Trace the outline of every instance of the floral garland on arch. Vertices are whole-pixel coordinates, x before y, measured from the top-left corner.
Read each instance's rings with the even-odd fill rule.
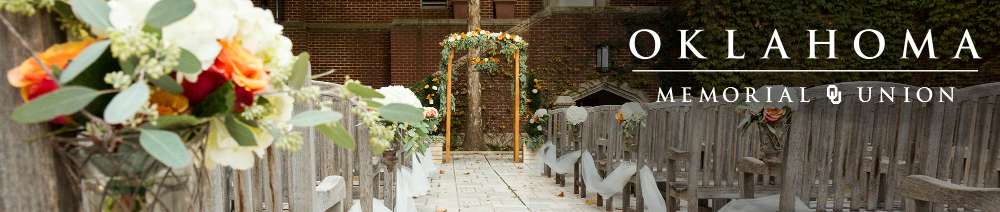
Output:
[[[32,56],[6,73],[9,84],[20,90],[25,103],[15,108],[10,119],[23,124],[49,123],[55,130],[44,136],[66,160],[72,176],[100,181],[107,195],[101,202],[103,207],[126,211],[143,210],[157,198],[163,183],[193,176],[201,183],[207,175],[207,169],[218,165],[240,170],[252,169],[257,158],[263,157],[274,149],[296,152],[305,141],[301,129],[312,127],[342,148],[353,148],[354,140],[340,121],[344,115],[332,109],[332,101],[320,101],[321,88],[307,83],[310,79],[309,54],[292,55],[292,43],[283,33],[283,27],[276,23],[270,11],[255,7],[247,0],[18,0],[0,2],[0,10],[31,16],[38,10],[56,10],[64,31],[72,41],[54,45],[41,52],[32,52]],[[371,88],[349,79],[335,93],[353,105],[352,110],[367,127],[380,126],[380,122],[415,124],[425,121],[422,108],[403,104],[379,103],[374,99],[387,98]],[[387,146],[393,135],[391,129],[371,130],[371,142]],[[295,104],[316,105],[316,109],[293,114]],[[16,30],[11,30],[17,39],[22,39]]]
[[[520,57],[519,63],[520,71],[520,76],[515,76],[521,84],[521,88],[530,88],[527,63],[528,57],[526,49],[528,43],[520,36],[502,32],[492,32],[484,30],[474,30],[472,31],[452,34],[443,41],[439,43],[442,47],[440,65],[437,74],[439,76],[446,77],[449,60],[449,56],[454,52],[476,48],[480,48],[481,57],[475,58],[469,58],[469,65],[473,65],[478,70],[485,70],[491,72],[496,72],[500,70],[500,61],[513,62],[513,54],[518,53]],[[447,79],[442,78],[439,82],[438,87],[438,102],[440,102],[438,106],[439,111],[445,112],[445,103],[448,98],[446,94]],[[521,89],[520,93],[521,103],[520,108],[522,113],[528,110],[529,89]],[[451,107],[453,112],[455,108],[453,100]]]

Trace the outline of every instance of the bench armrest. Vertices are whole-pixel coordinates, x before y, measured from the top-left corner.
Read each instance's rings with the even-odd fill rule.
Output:
[[[673,147],[669,147],[668,150],[670,154],[668,154],[668,159],[678,161],[685,161],[689,159],[689,155],[690,155],[688,151],[681,150]]]
[[[924,175],[910,175],[901,180],[899,190],[904,197],[918,201],[939,204],[945,204],[961,208],[970,209],[979,209],[985,211],[1000,211],[1000,188],[984,188],[972,187],[955,184]],[[914,205],[910,206],[907,207],[918,207]],[[926,203],[924,205],[919,207],[926,207]],[[914,208],[917,209],[925,209],[923,208]]]

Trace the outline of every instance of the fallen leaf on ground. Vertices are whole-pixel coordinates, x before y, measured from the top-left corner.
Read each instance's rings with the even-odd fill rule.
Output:
[[[561,197],[565,197],[565,196],[564,192],[561,192],[556,196]]]
[[[439,170],[439,174],[445,174],[446,171],[444,170]]]
[[[443,208],[440,208],[436,209],[436,212],[447,212],[447,209]]]
[[[586,199],[585,202],[586,205],[592,205],[596,204],[596,201],[593,199]]]

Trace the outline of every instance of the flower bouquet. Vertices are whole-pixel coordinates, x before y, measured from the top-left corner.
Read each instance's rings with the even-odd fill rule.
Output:
[[[25,103],[16,108],[11,116],[14,121],[27,124],[48,122],[55,129],[43,139],[54,140],[58,151],[67,155],[74,175],[103,182],[106,194],[100,204],[107,210],[139,210],[150,206],[166,178],[184,178],[186,172],[202,182],[205,170],[219,165],[240,170],[253,168],[256,157],[263,157],[273,147],[284,150],[297,150],[303,142],[303,135],[294,128],[312,127],[342,147],[353,148],[353,139],[339,121],[343,115],[330,109],[329,102],[319,102],[320,88],[310,84],[309,54],[292,55],[292,41],[283,35],[283,27],[275,22],[271,12],[254,6],[247,0],[51,0],[31,1],[0,2],[0,8],[29,16],[37,10],[55,10],[71,41],[51,46],[42,52],[33,52],[33,56],[7,72],[8,83],[20,90]],[[406,105],[372,103],[373,99],[382,97],[376,90],[347,79],[340,97],[363,107],[354,111],[372,123],[382,121],[423,120],[420,109]],[[293,108],[298,105],[314,109],[293,115]]]
[[[621,126],[623,130],[622,132],[625,138],[632,138],[635,136],[637,128],[645,125],[645,120],[647,113],[642,107],[639,103],[633,102],[629,102],[622,105],[619,110],[616,114],[615,118],[617,123]]]
[[[754,129],[759,133],[760,151],[760,158],[766,161],[779,161],[778,158],[783,149],[783,144],[786,138],[785,135],[790,125],[791,116],[796,105],[795,103],[773,102],[769,103],[753,101],[741,101],[746,103],[739,108],[747,114],[739,125],[743,133],[749,132]],[[758,92],[754,94],[755,99],[765,99],[769,96],[777,96],[788,95],[790,99],[798,99],[800,94],[796,92],[792,92],[784,94],[780,93],[767,93],[770,92],[780,92],[786,90],[783,86],[765,86],[756,90],[765,92]]]

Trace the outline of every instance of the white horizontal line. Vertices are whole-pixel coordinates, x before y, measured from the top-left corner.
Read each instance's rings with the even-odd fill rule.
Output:
[[[925,72],[950,73],[963,72],[977,72],[980,70],[848,70],[840,69],[836,70],[804,69],[748,69],[746,70],[632,70],[632,72],[720,72],[724,73],[743,72],[898,72],[902,73]]]

